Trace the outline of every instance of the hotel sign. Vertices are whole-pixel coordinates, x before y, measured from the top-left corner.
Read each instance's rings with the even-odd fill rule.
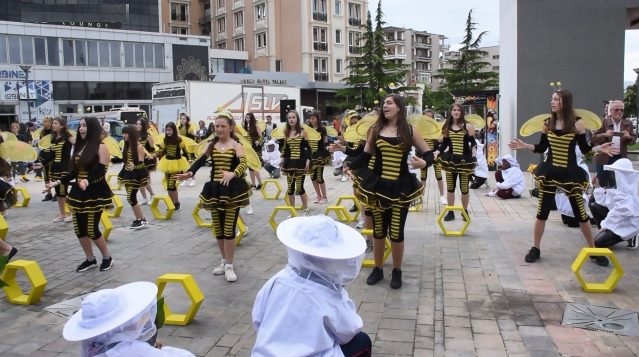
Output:
[[[287,85],[287,80],[280,80],[260,79],[242,79],[240,83],[242,84],[253,85]]]
[[[72,21],[70,22],[38,22],[36,23],[43,24],[60,25],[64,26],[83,27],[96,28],[100,28],[121,29],[121,22],[111,22],[89,21]]]

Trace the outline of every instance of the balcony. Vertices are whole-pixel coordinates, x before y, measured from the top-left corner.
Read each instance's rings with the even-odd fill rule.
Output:
[[[225,15],[226,13],[226,7],[220,7],[215,10],[215,12],[214,16],[216,16]]]
[[[328,47],[327,43],[315,42],[313,44],[313,49],[316,51],[326,52],[328,51]]]
[[[359,18],[349,18],[348,20],[348,24],[351,26],[361,26],[361,19]]]
[[[350,54],[354,54],[358,55],[362,53],[362,51],[361,47],[355,46],[350,46],[349,44],[349,52]]]
[[[203,16],[201,17],[200,17],[198,22],[199,24],[200,25],[204,25],[211,22],[211,20],[210,16]]]
[[[243,1],[241,0],[233,0],[232,10],[235,10],[243,7]]]
[[[314,73],[314,80],[317,81],[324,82],[328,82],[328,73]]]
[[[313,20],[317,21],[326,22],[327,22],[327,17],[328,19],[327,13],[323,12],[313,12],[312,14]]]
[[[392,53],[384,55],[384,59],[387,60],[405,60],[406,58],[406,54],[395,53]]]
[[[415,41],[415,47],[418,48],[431,48],[431,44],[426,42]]]
[[[227,39],[226,32],[218,32],[216,35],[216,39],[219,40],[225,40]]]

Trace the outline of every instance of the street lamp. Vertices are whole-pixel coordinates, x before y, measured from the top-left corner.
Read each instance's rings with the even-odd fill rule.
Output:
[[[637,76],[635,86],[636,99],[635,106],[636,111],[635,115],[637,119],[636,120],[639,124],[639,68],[635,68],[633,69]]]
[[[28,114],[28,119],[30,123],[32,118],[31,114],[29,88],[29,84],[28,80],[29,76],[29,72],[32,66],[30,65],[21,65],[20,67],[23,71],[25,74],[25,83],[27,100]]]

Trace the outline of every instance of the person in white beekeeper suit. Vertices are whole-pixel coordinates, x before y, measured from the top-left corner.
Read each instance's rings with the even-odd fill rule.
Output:
[[[520,197],[525,188],[525,180],[519,164],[517,160],[509,154],[497,157],[495,162],[502,167],[495,172],[495,179],[496,181],[495,188],[486,195],[491,197],[498,197],[503,199],[518,198]]]
[[[288,249],[288,265],[269,280],[258,293],[254,305],[252,315],[257,334],[252,356],[284,357],[289,356],[371,356],[371,341],[368,335],[362,331],[363,322],[347,292],[343,286],[355,280],[359,274],[366,246],[364,238],[358,231],[323,215],[303,217],[296,217],[283,221],[277,228],[277,237]]]
[[[611,165],[604,165],[604,170],[610,171],[614,171],[616,182],[616,188],[612,189],[596,188],[593,193],[595,202],[610,209],[605,219],[601,223],[601,230],[595,238],[595,246],[598,248],[605,248],[610,247],[618,243],[633,239],[639,232],[639,171],[633,169],[632,162],[625,157],[616,161]]]
[[[149,282],[135,282],[112,289],[105,289],[89,294],[82,302],[81,309],[70,318],[63,329],[63,337],[69,341],[81,341],[81,357],[196,357],[186,350],[165,346],[155,340],[157,329],[155,325],[157,306],[157,286]]]

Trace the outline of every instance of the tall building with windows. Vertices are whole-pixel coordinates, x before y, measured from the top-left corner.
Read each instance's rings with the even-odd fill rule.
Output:
[[[348,57],[359,56],[360,39],[365,31],[363,27],[368,9],[368,0],[211,0],[212,26],[212,46],[219,49],[247,51],[249,55],[245,72],[260,71],[293,72],[308,73],[309,81],[322,82],[338,82],[347,76]]]
[[[434,89],[438,89],[439,81],[432,78],[442,64],[441,55],[447,48],[445,43],[446,37],[442,35],[398,27],[386,27],[384,30],[386,38],[385,40],[386,54],[384,58],[393,62],[409,66],[409,73],[406,80],[407,84],[413,86],[420,83],[429,86]]]
[[[168,33],[186,35],[202,35],[209,36],[211,33],[211,2],[216,0],[160,0],[161,32]]]

